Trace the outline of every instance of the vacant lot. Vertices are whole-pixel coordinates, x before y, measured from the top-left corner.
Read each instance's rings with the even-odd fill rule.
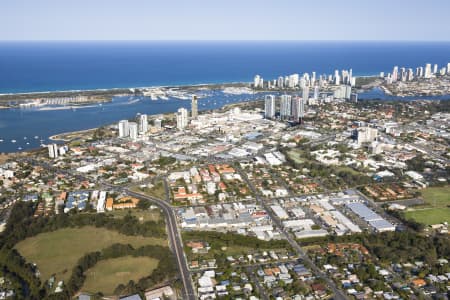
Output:
[[[153,221],[158,222],[161,218],[161,213],[159,208],[156,209],[143,211],[142,210],[134,209],[115,210],[111,212],[107,212],[107,214],[110,214],[116,218],[122,218],[127,215],[130,214],[138,219],[143,222],[149,221]]]
[[[80,228],[70,228],[62,229],[52,232],[40,234],[34,237],[28,238],[18,243],[16,247],[20,254],[25,257],[28,262],[36,263],[41,273],[42,282],[46,280],[56,273],[57,280],[67,280],[71,275],[72,270],[79,258],[90,252],[97,251],[107,247],[115,243],[130,244],[134,247],[139,247],[145,245],[162,245],[167,246],[167,241],[163,239],[137,236],[128,236],[106,229],[88,226]]]
[[[105,295],[113,295],[116,287],[120,284],[127,284],[130,280],[134,280],[136,283],[139,279],[151,274],[153,270],[157,267],[158,261],[157,259],[146,257],[138,257],[126,256],[124,257],[110,259],[98,262],[94,267],[90,269],[85,273],[86,279],[82,288],[82,291],[92,293],[101,292]]]
[[[450,186],[444,187],[438,187],[428,188],[421,191],[423,197],[425,201],[425,205],[418,208],[413,208],[408,210],[405,214],[407,218],[412,219],[416,221],[424,224],[429,225],[437,224],[445,222],[450,222]]]

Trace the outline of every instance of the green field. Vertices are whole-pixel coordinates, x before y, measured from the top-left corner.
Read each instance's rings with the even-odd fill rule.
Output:
[[[131,280],[137,281],[141,278],[150,275],[157,266],[159,260],[148,257],[138,257],[127,256],[123,257],[105,260],[99,262],[85,273],[86,277],[82,290],[82,291],[92,293],[101,292],[105,295],[113,295],[115,288],[120,284],[126,284]]]
[[[446,222],[450,223],[450,185],[445,187],[434,187],[425,189],[421,191],[422,196],[425,202],[425,205],[419,208],[415,208],[409,209],[405,214],[406,218],[413,219],[418,222],[423,224],[430,225]]]
[[[413,219],[417,222],[422,223],[428,225],[439,224],[445,222],[450,223],[450,208],[426,208],[422,209],[410,210],[405,213],[406,219]]]
[[[445,186],[447,187],[438,187],[428,188],[421,191],[421,193],[426,203],[434,207],[446,207],[450,205],[450,186]]]
[[[101,228],[87,226],[80,228],[70,228],[60,229],[53,232],[42,233],[34,237],[30,237],[18,243],[16,247],[20,254],[25,257],[28,262],[36,263],[41,273],[42,282],[50,278],[52,274],[56,274],[57,280],[62,280],[66,281],[71,275],[72,270],[79,258],[90,252],[97,251],[107,247],[115,243],[130,244],[134,247],[139,247],[145,245],[160,245],[167,246],[167,242],[165,239],[139,236],[129,236],[121,234],[117,232]]]
[[[303,163],[303,159],[301,158],[302,154],[301,151],[297,150],[291,150],[287,152],[288,156],[297,163]]]

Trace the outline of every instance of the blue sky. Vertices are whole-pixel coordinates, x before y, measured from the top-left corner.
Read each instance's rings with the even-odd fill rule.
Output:
[[[450,7],[450,0],[340,0],[280,0],[276,1],[254,0],[93,0],[0,0],[0,40],[410,40],[437,41],[450,40],[450,26],[448,22]]]

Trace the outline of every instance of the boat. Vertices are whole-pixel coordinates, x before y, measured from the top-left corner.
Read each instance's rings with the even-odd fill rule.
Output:
[[[27,137],[24,137],[24,140],[27,140]]]
[[[18,150],[22,150],[22,147],[18,147]]]
[[[14,140],[11,140],[12,143],[16,143],[16,140],[12,139]]]
[[[29,145],[31,143],[28,142],[25,144]]]
[[[33,137],[36,139],[38,139],[40,137],[36,135],[36,136]]]

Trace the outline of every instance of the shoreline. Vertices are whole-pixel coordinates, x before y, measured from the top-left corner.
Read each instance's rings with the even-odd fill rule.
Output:
[[[189,89],[190,88],[199,88],[203,87],[208,88],[218,86],[224,86],[247,85],[252,82],[234,81],[231,82],[203,83],[191,84],[169,85],[153,85],[137,87],[122,87],[102,88],[86,89],[58,90],[38,91],[26,92],[22,92],[0,93],[0,102],[4,97],[23,96],[43,95],[56,94],[62,94],[69,93],[67,94],[86,93],[99,93],[103,92],[106,93],[119,92],[127,90],[131,93],[131,90],[152,89],[163,88],[165,89],[178,88],[178,89],[183,88]]]

